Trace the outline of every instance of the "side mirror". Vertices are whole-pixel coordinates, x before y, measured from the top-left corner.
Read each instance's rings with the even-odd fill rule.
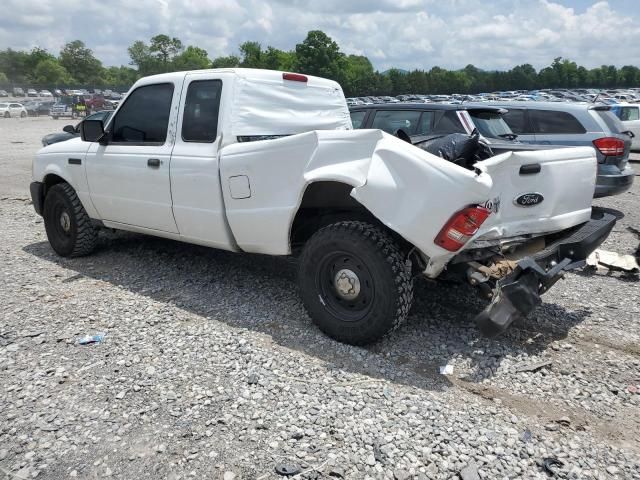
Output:
[[[104,135],[104,126],[102,120],[93,119],[95,120],[84,120],[80,125],[80,132],[82,141],[89,142],[95,142],[101,140]]]
[[[75,128],[74,126],[70,125],[65,125],[62,130],[67,133],[74,134],[76,133]]]

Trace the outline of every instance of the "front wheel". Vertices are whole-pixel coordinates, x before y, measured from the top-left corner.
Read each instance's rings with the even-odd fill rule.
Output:
[[[364,222],[349,221],[332,224],[318,231],[306,244],[300,259],[299,280],[302,299],[309,314],[318,327],[329,336],[339,341],[354,345],[363,345],[375,342],[398,327],[407,318],[413,299],[413,288],[410,265],[406,263],[399,247],[389,235],[380,228]]]
[[[64,257],[75,257],[87,255],[93,251],[96,245],[98,236],[96,227],[92,223],[89,217],[72,187],[65,182],[52,186],[46,194],[43,213],[45,227],[48,239],[55,252]]]

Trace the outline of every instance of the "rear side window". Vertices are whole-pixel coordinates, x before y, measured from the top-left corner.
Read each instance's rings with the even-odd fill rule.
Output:
[[[635,121],[640,120],[640,109],[637,107],[619,107],[619,115],[620,120],[625,121]]]
[[[366,111],[354,111],[350,113],[351,118],[353,127],[354,129],[358,129],[362,128],[362,126],[364,119],[366,115]]]
[[[515,134],[529,134],[531,129],[529,128],[526,116],[526,111],[523,109],[510,109],[507,113],[503,115],[503,118],[508,125]]]
[[[120,143],[144,143],[163,144],[166,139],[171,106],[174,88],[173,84],[158,84],[139,87],[130,94],[113,121],[113,142]]]
[[[572,114],[565,112],[558,111],[536,110],[533,109],[529,111],[530,119],[535,133],[540,134],[582,134],[586,133],[586,129],[582,125]]]
[[[611,133],[619,133],[625,130],[625,128],[617,116],[612,112],[608,110],[595,110],[595,112],[600,119],[602,119]]]
[[[456,111],[450,110],[445,112],[437,119],[432,132],[434,134],[446,134],[444,135],[455,133],[466,133],[464,128],[457,115]]]
[[[434,111],[426,111],[422,113],[416,133],[418,135],[429,135],[432,131],[432,127],[434,115]]]
[[[400,129],[404,130],[409,135],[414,135],[418,128],[418,125],[421,113],[420,111],[410,111],[395,110],[391,111],[377,111],[374,118],[371,129],[380,129],[388,133],[393,134]]]
[[[182,137],[184,141],[192,142],[211,143],[217,138],[217,129],[220,99],[222,84],[222,80],[204,80],[191,82],[188,88],[185,103],[182,127]]]
[[[500,114],[492,112],[476,111],[470,111],[469,113],[473,119],[474,123],[478,130],[484,137],[491,138],[500,138],[504,135],[509,135],[514,132],[509,127]]]

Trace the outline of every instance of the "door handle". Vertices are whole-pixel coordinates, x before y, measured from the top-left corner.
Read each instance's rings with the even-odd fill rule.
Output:
[[[535,164],[526,164],[521,166],[519,172],[520,175],[527,175],[536,174],[540,172],[541,170],[541,165],[537,163],[533,163]]]
[[[161,163],[160,159],[154,158],[150,158],[152,159],[148,159],[147,164],[150,167],[155,168],[159,167]]]

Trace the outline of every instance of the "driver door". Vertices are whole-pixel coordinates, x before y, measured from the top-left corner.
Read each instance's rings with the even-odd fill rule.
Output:
[[[90,147],[86,159],[86,171],[91,199],[102,220],[171,233],[178,233],[172,210],[169,172],[171,152],[174,145],[177,109],[182,84],[181,80],[139,86],[132,92],[105,128],[106,145],[94,141]]]

